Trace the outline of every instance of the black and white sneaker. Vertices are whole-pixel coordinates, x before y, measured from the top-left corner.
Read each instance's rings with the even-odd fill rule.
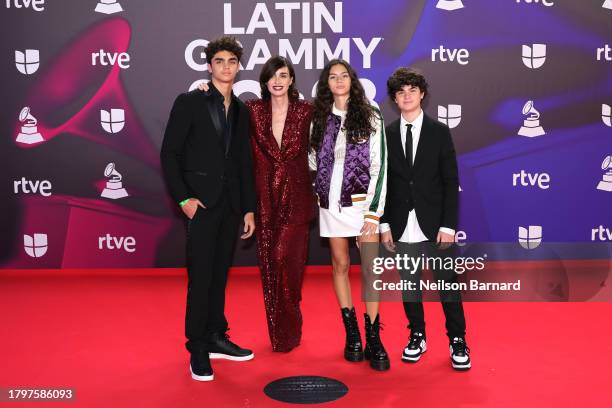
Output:
[[[465,371],[471,368],[471,362],[469,354],[470,350],[467,346],[464,338],[460,337],[454,337],[451,342],[449,347],[452,366],[455,370]]]
[[[208,350],[211,359],[225,359],[233,361],[247,361],[254,358],[254,354],[251,350],[242,348],[229,340],[229,335],[224,332],[219,333],[215,333],[210,336],[208,344]]]
[[[212,381],[214,377],[213,371],[210,362],[209,356],[207,352],[200,352],[198,353],[192,353],[190,361],[190,368],[191,376],[194,380],[199,381]]]
[[[408,345],[404,349],[402,356],[402,361],[407,362],[414,363],[418,361],[423,353],[427,350],[426,344],[426,340],[424,334],[419,332],[411,332],[410,339]]]

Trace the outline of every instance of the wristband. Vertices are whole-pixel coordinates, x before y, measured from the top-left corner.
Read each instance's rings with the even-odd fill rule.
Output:
[[[190,199],[186,199],[182,201],[179,204],[180,207],[183,207],[189,200]]]

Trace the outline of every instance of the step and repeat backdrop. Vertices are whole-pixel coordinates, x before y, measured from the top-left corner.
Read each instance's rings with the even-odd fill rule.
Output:
[[[386,92],[386,78],[400,65],[419,69],[430,81],[430,94],[424,107],[427,113],[450,126],[459,158],[460,176],[460,223],[457,240],[472,242],[512,242],[533,248],[541,242],[612,242],[612,0],[348,0],[344,1],[102,0],[1,0],[0,7],[1,44],[0,183],[0,265],[5,268],[164,267],[184,265],[184,222],[176,204],[170,200],[160,171],[159,148],[173,98],[208,79],[204,48],[209,41],[224,34],[235,36],[246,48],[234,92],[243,100],[259,97],[258,74],[265,60],[278,53],[294,61],[299,91],[310,101],[322,66],[333,57],[344,58],[356,68],[372,102],[380,107],[387,122],[399,116]],[[328,263],[328,247],[313,223],[309,264]],[[254,242],[238,244],[235,265],[256,265]]]

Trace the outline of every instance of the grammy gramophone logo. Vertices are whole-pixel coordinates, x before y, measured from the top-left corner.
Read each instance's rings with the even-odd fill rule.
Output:
[[[460,9],[464,7],[462,0],[439,0],[436,5],[436,8],[448,11],[452,11]]]
[[[99,1],[94,11],[104,14],[112,14],[124,11],[120,4],[117,0],[99,0]]]
[[[602,179],[599,183],[597,187],[598,190],[612,192],[612,156],[606,156],[602,162],[601,169],[605,172]]]
[[[541,114],[536,110],[534,106],[534,102],[530,100],[526,102],[522,110],[523,115],[528,115],[518,133],[519,136],[531,137],[535,137],[540,136],[546,134],[540,123],[539,119]]]
[[[30,144],[28,145],[39,143],[44,141],[43,136],[38,132],[37,123],[36,119],[31,113],[30,107],[24,107],[21,111],[19,115],[19,120],[22,124],[21,129],[16,139],[16,142],[26,144]]]
[[[113,200],[123,198],[129,196],[126,190],[122,184],[122,176],[115,168],[115,163],[110,162],[106,167],[104,171],[104,176],[110,179],[106,182],[106,186],[102,192],[100,197],[108,198]]]

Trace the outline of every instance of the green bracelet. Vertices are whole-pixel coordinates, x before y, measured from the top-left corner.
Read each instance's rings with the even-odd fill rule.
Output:
[[[182,201],[179,204],[180,207],[183,207],[189,200],[190,199],[186,199]]]

